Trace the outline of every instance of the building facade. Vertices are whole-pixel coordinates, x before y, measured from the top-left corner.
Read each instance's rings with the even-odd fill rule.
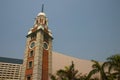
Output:
[[[21,74],[21,70],[23,61],[19,59],[15,59],[11,58],[0,57],[0,80],[20,80]]]

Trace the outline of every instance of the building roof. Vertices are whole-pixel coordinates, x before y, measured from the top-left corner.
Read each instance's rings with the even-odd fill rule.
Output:
[[[77,58],[62,54],[57,52],[53,52],[52,55],[52,72],[53,74],[57,72],[55,71],[61,70],[59,69],[64,69],[66,65],[67,66],[70,66],[72,61],[73,61],[75,65],[75,69],[79,71],[80,71],[80,73],[84,74],[88,74],[92,69],[92,67],[91,67],[93,63],[89,60],[86,60]]]
[[[12,63],[17,64],[22,64],[23,62],[23,60],[21,59],[10,58],[4,57],[0,57],[0,62]]]

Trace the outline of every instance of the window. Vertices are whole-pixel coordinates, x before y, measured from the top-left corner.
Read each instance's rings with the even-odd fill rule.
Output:
[[[31,60],[28,64],[28,68],[32,68],[32,64],[33,64]]]
[[[34,53],[33,49],[31,52],[30,50],[29,57],[32,57]]]
[[[31,76],[27,76],[27,80],[31,80]]]
[[[38,24],[38,20],[36,20],[36,24]]]
[[[43,24],[43,20],[44,19],[40,18],[40,23]]]

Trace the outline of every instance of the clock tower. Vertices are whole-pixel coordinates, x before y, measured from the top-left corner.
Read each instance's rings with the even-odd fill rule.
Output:
[[[49,74],[51,73],[52,69],[52,41],[53,37],[52,39],[52,34],[48,27],[48,20],[45,13],[43,11],[43,5],[42,7],[42,11],[36,16],[35,21],[33,26],[28,32],[27,36],[25,52],[23,64],[21,78],[21,80],[49,80]]]

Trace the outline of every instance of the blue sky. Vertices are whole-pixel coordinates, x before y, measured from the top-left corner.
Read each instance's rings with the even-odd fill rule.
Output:
[[[25,35],[26,36],[29,29],[33,26],[34,20],[34,19],[41,10],[41,7],[44,2],[45,7],[44,10],[49,20],[49,27],[52,31],[54,39],[53,42],[53,50],[64,54],[83,59],[87,59],[89,60],[93,59],[96,60],[103,61],[108,57],[117,53],[120,53],[120,5],[120,0],[58,0],[8,0],[0,0],[0,36],[0,45],[1,43],[0,50],[0,56],[16,58],[18,58],[22,59],[24,55],[26,39]]]

